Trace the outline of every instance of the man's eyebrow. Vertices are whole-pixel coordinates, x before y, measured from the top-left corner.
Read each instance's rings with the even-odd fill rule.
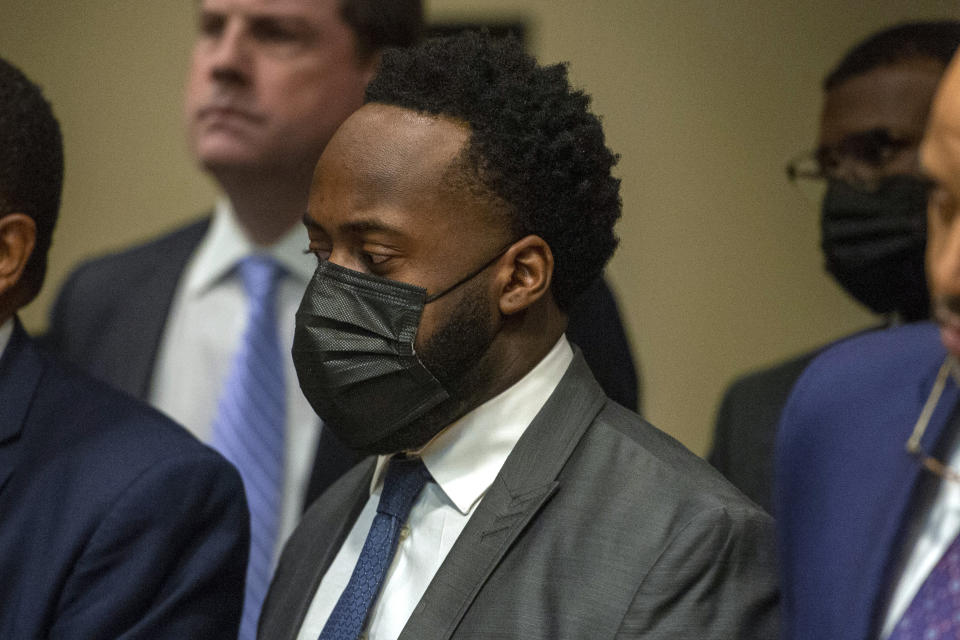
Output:
[[[309,212],[304,212],[302,219],[303,224],[309,229],[321,231],[323,230],[321,225],[311,218]]]
[[[338,227],[342,232],[358,234],[363,233],[379,232],[397,235],[403,235],[403,232],[398,228],[378,220],[361,219],[347,222]],[[307,211],[303,216],[302,220],[304,225],[309,229],[322,232],[326,231],[321,224],[314,220]]]
[[[395,227],[378,220],[355,220],[342,224],[341,229],[347,232],[357,234],[362,233],[379,232],[398,235],[402,233],[399,229]]]

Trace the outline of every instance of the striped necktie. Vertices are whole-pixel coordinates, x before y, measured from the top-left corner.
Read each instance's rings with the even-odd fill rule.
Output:
[[[249,305],[246,328],[228,374],[214,420],[211,445],[236,466],[242,478],[250,512],[251,543],[239,639],[253,640],[256,636],[258,618],[271,578],[274,551],[277,541],[284,475],[284,436],[286,405],[284,377],[284,362],[277,329],[276,300],[282,269],[271,257],[248,256],[237,264],[237,270],[243,282]]]
[[[389,464],[376,514],[354,569],[346,587],[337,602],[319,636],[319,640],[356,640],[364,628],[372,606],[379,592],[396,550],[400,531],[407,519],[413,504],[431,476],[420,458],[393,457]]]

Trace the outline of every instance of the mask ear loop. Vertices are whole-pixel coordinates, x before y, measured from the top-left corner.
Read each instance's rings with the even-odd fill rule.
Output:
[[[510,242],[488,261],[452,285],[442,291],[426,297],[423,304],[428,304],[444,296],[468,281],[474,278],[493,264],[503,256],[512,246],[515,242]]]
[[[960,473],[942,462],[926,454],[923,449],[921,441],[930,419],[938,403],[947,381],[948,377],[952,377],[955,383],[960,383],[960,373],[958,373],[958,361],[951,355],[947,355],[938,373],[937,378],[911,434],[906,443],[905,448],[908,453],[917,459],[920,464],[929,471],[946,479],[956,482],[960,481]]]

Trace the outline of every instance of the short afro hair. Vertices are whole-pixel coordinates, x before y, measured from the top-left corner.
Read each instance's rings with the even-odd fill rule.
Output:
[[[35,246],[24,271],[24,284],[29,301],[40,291],[46,271],[47,255],[59,209],[64,167],[61,131],[50,106],[43,96],[41,90],[18,69],[0,58],[0,217],[13,213],[22,213],[33,219],[37,228]]]
[[[854,46],[827,76],[823,84],[824,90],[828,91],[849,79],[866,73],[878,68],[917,58],[927,58],[942,62],[945,68],[960,45],[960,21],[944,21],[903,23],[876,33]]]
[[[539,66],[514,37],[495,39],[487,34],[468,31],[456,36],[430,39],[411,49],[385,51],[379,72],[367,88],[365,101],[395,106],[464,122],[470,127],[470,138],[462,155],[469,179],[478,183],[495,201],[505,206],[515,237],[539,235],[550,245],[555,262],[551,291],[560,310],[568,311],[579,294],[598,278],[618,243],[613,228],[621,213],[619,181],[610,174],[618,158],[605,145],[600,119],[589,111],[590,97],[570,88],[565,64]]]

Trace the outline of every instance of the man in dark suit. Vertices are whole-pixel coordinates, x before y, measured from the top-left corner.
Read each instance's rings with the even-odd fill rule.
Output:
[[[886,325],[917,321],[928,317],[928,300],[923,268],[926,191],[924,181],[917,175],[917,151],[935,88],[960,41],[960,21],[908,23],[876,33],[851,49],[824,80],[825,95],[817,150],[792,161],[787,174],[808,193],[822,192],[822,245],[827,270],[852,297],[885,318]],[[781,363],[737,379],[724,394],[717,416],[709,461],[748,496],[769,511],[772,507],[773,449],[779,417],[794,382],[823,346]]]
[[[517,42],[469,34],[385,53],[379,73],[367,89],[367,103],[343,123],[320,158],[304,220],[319,265],[298,312],[293,354],[302,390],[312,405],[350,447],[371,456],[340,479],[312,505],[285,548],[263,610],[259,638],[595,638],[774,638],[777,624],[771,521],[700,459],[604,394],[580,354],[564,337],[567,310],[600,272],[617,244],[612,228],[620,214],[619,183],[609,173],[615,161],[586,95],[569,87],[564,66],[539,67]]]
[[[248,518],[240,478],[229,464],[174,423],[138,401],[55,361],[29,338],[17,320],[16,311],[33,299],[41,286],[60,197],[63,163],[59,126],[38,88],[8,63],[0,60],[0,577],[0,637],[11,640],[56,637],[85,638],[236,638],[248,544]]]
[[[793,639],[846,638],[927,639],[960,637],[960,603],[956,579],[960,558],[960,438],[958,405],[960,372],[960,217],[960,64],[955,60],[947,71],[932,108],[929,126],[919,150],[924,172],[933,180],[928,211],[927,273],[936,326],[924,323],[866,334],[835,345],[812,362],[797,383],[784,410],[777,446],[776,501],[783,576],[786,638]]]

